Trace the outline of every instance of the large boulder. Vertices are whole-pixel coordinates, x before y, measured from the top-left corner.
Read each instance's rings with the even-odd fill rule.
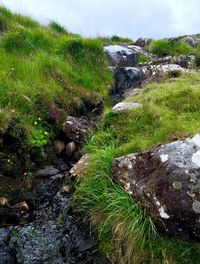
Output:
[[[125,46],[119,45],[110,45],[104,47],[104,51],[109,61],[111,67],[112,66],[131,67],[136,65],[138,57],[138,52],[133,49],[129,48]]]
[[[170,235],[189,241],[200,242],[200,134],[197,134],[195,137],[184,140],[180,140],[167,144],[161,146],[153,150],[138,154],[133,154],[115,159],[113,162],[113,178],[124,187],[134,200],[140,202],[142,207],[152,219],[160,232],[164,232]]]

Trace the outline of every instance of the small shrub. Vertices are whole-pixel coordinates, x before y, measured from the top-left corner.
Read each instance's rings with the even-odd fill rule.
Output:
[[[162,40],[152,41],[150,45],[149,46],[149,51],[154,54],[157,54],[163,56],[170,55],[174,56],[175,55],[188,54],[191,52],[192,48],[190,47],[185,43],[179,40],[177,41],[169,41],[164,39]]]
[[[140,54],[138,58],[138,63],[144,63],[148,62],[148,57],[143,54]]]
[[[42,147],[47,144],[48,140],[46,135],[45,135],[44,131],[40,130],[36,130],[31,133],[30,143],[32,147],[40,147],[38,148]]]

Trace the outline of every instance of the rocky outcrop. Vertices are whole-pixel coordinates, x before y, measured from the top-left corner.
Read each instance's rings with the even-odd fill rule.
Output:
[[[138,56],[138,52],[128,47],[120,45],[110,45],[104,47],[104,51],[108,59],[110,66],[130,67],[132,67],[136,65]]]
[[[122,185],[133,198],[136,201],[140,202],[142,207],[152,219],[160,232],[165,232],[172,236],[178,237],[184,240],[200,242],[200,161],[200,134],[197,134],[195,137],[177,141],[161,146],[157,149],[139,154],[133,154],[115,159],[113,162],[113,178]]]

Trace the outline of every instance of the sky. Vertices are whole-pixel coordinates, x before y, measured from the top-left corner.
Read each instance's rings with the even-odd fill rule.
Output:
[[[16,12],[30,16],[45,24],[52,20],[57,22],[66,27],[69,31],[89,37],[117,35],[134,39],[141,37],[162,38],[190,34],[200,33],[200,17],[199,13],[200,9],[200,0],[115,0],[0,0],[0,4],[5,6]]]

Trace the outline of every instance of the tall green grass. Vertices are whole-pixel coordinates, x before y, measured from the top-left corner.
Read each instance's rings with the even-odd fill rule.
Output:
[[[150,53],[157,54],[161,56],[172,55],[172,56],[179,55],[187,55],[191,53],[192,52],[192,48],[181,40],[171,41],[169,41],[164,39],[162,40],[155,40],[151,42],[148,48],[148,49]]]

